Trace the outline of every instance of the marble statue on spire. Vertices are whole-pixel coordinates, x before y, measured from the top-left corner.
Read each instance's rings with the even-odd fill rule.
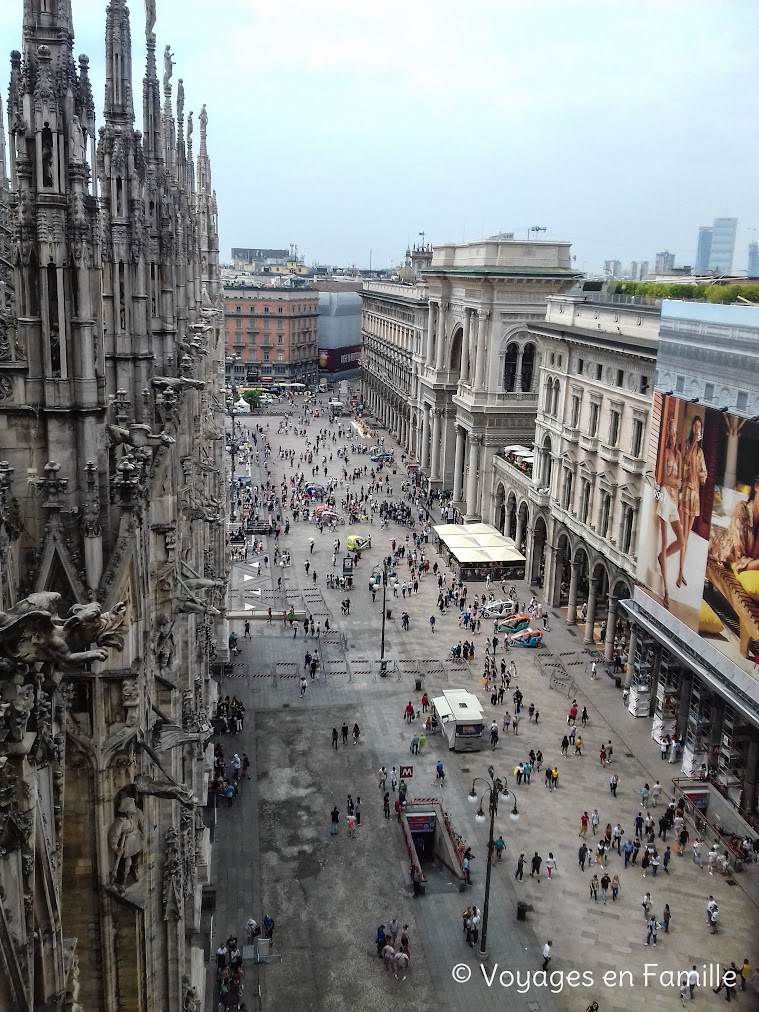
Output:
[[[153,35],[156,21],[156,0],[145,0],[146,20],[146,26],[145,28],[146,38]]]

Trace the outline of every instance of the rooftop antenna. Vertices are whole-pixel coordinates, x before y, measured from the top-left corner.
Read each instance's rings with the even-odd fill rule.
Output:
[[[546,227],[537,226],[533,226],[528,229],[528,241],[531,237],[534,232],[537,237],[537,233],[544,233],[547,231]]]
[[[425,246],[425,240],[426,234],[424,231],[420,231],[418,234],[421,238],[421,243],[423,249]]]

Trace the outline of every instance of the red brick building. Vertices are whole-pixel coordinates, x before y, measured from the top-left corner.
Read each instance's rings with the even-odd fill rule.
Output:
[[[257,287],[242,289],[225,289],[225,340],[227,361],[226,376],[228,383],[233,380],[237,385],[294,382],[316,386],[318,370],[318,335],[319,301],[318,292],[308,289]]]

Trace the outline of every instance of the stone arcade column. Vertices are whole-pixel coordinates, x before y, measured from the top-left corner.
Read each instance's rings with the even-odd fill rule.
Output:
[[[469,470],[467,482],[466,513],[468,517],[477,517],[477,475],[479,459],[480,443],[480,436],[469,435]]]
[[[429,443],[430,433],[430,406],[426,402],[423,406],[422,440],[420,460],[422,468],[426,470],[429,466],[430,454],[430,447]]]
[[[518,509],[517,514],[516,536],[515,543],[517,550],[521,552],[521,546],[524,535],[524,512]]]
[[[571,563],[571,572],[569,593],[568,608],[566,623],[569,627],[576,625],[577,619],[577,599],[580,570],[580,563],[576,560]]]
[[[513,506],[509,500],[505,507],[505,512],[504,533],[506,537],[510,537],[511,525],[513,517]]]
[[[434,360],[433,355],[435,334],[436,328],[435,326],[437,314],[438,304],[434,302],[430,302],[429,307],[427,333],[427,338],[425,352],[425,366],[431,367]]]
[[[462,340],[460,379],[461,384],[467,384],[469,381],[469,348],[471,325],[472,310],[468,308],[465,311],[465,316]]]
[[[441,304],[438,313],[438,320],[436,342],[435,367],[437,371],[443,371],[445,367],[446,335],[446,315]]]
[[[455,458],[454,463],[454,476],[453,499],[454,503],[459,503],[462,497],[463,475],[465,430],[457,424],[456,429]]]
[[[594,629],[597,600],[598,578],[593,576],[589,583],[589,590],[587,602],[587,610],[584,635],[584,643],[591,644],[594,642]]]
[[[430,476],[431,480],[439,480],[440,476],[440,468],[441,448],[440,444],[441,424],[441,414],[440,409],[436,408],[433,414],[432,441],[431,453]]]
[[[483,311],[478,311],[478,319],[476,349],[475,388],[478,392],[483,389],[486,369],[487,312]]]
[[[608,600],[609,602],[606,623],[606,631],[604,651],[604,660],[609,661],[613,660],[614,640],[614,634],[616,625],[617,613],[617,599],[610,594]]]

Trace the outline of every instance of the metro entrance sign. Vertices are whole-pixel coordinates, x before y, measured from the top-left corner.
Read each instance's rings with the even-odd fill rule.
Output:
[[[404,779],[409,779],[413,777],[413,766],[400,766],[400,777]]]

